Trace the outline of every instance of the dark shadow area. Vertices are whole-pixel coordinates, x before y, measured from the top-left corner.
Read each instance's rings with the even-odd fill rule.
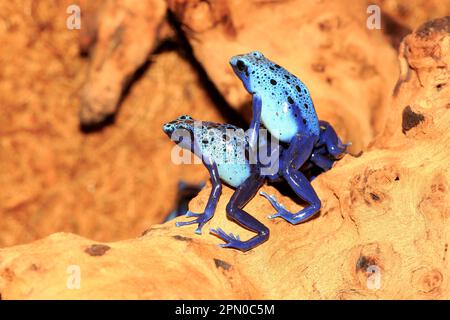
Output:
[[[147,60],[144,64],[139,67],[135,72],[126,82],[125,86],[124,86],[115,112],[104,117],[104,119],[98,122],[90,123],[80,123],[80,129],[83,133],[88,134],[98,132],[106,127],[114,124],[115,120],[119,113],[122,103],[128,94],[133,84],[139,80],[143,76],[150,66],[152,62],[151,60]],[[164,42],[156,48],[158,49],[161,47],[165,46]],[[164,50],[163,48],[159,50]]]
[[[180,24],[169,10],[168,15],[168,20],[176,32],[181,46],[179,51],[182,57],[190,63],[197,72],[201,84],[207,92],[213,102],[218,108],[220,112],[226,120],[226,122],[242,128],[247,128],[248,124],[242,115],[230,106],[213,82],[212,82],[203,66],[195,57],[193,53],[193,50]]]
[[[392,47],[398,50],[401,42],[404,37],[408,34],[412,32],[412,30],[398,22],[393,18],[389,15],[384,12],[383,11],[381,20],[382,24],[382,28],[383,32],[389,40]]]
[[[115,124],[116,114],[111,114],[107,116],[101,121],[99,122],[88,123],[88,124],[80,122],[79,126],[79,130],[83,133],[85,134],[89,134],[98,132],[102,131],[105,127]]]
[[[200,83],[207,93],[212,101],[217,107],[219,111],[226,120],[226,122],[242,128],[246,128],[248,124],[244,117],[238,112],[231,107],[211,80],[202,65],[195,57],[191,46],[180,25],[171,12],[168,12],[167,19],[176,32],[176,39],[170,38],[161,41],[152,53],[157,54],[169,51],[177,51],[181,57],[190,63],[197,73]],[[107,116],[101,121],[88,124],[80,124],[80,130],[86,134],[98,132],[109,125],[113,125],[117,116],[120,111],[120,107],[134,83],[138,81],[145,73],[152,64],[151,58],[140,67],[136,71],[126,82],[124,87],[115,113]]]

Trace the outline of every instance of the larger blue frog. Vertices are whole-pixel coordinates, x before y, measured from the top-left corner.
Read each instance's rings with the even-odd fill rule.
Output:
[[[234,71],[242,82],[245,88],[253,97],[253,115],[249,130],[249,143],[253,150],[256,146],[261,121],[269,132],[280,141],[288,145],[280,171],[282,176],[296,193],[310,205],[296,213],[292,213],[286,210],[273,196],[263,195],[267,197],[278,212],[271,217],[280,217],[294,224],[304,221],[319,211],[321,202],[305,175],[299,170],[313,154],[313,150],[321,143],[325,145],[329,154],[337,157],[346,150],[346,145],[336,141],[335,137],[320,139],[320,124],[310,94],[304,83],[295,76],[279,65],[271,61],[258,51],[232,57],[230,63]]]
[[[242,242],[239,237],[225,232],[220,228],[210,231],[225,241],[223,247],[235,248],[242,251],[251,249],[265,241],[269,236],[269,229],[242,209],[252,199],[266,179],[270,181],[277,181],[284,177],[281,171],[287,150],[277,143],[273,145],[268,140],[261,136],[258,141],[260,147],[268,147],[263,150],[276,155],[272,162],[262,162],[257,159],[256,163],[250,161],[248,139],[243,130],[229,124],[222,124],[196,121],[189,116],[184,115],[171,122],[166,123],[163,127],[164,132],[182,148],[189,150],[201,158],[204,164],[209,171],[212,183],[212,189],[207,204],[203,213],[195,213],[188,211],[186,216],[196,218],[190,221],[178,222],[177,226],[197,224],[196,233],[200,234],[203,226],[213,217],[221,192],[222,186],[221,181],[237,189],[226,206],[227,216],[233,221],[258,234],[248,240]],[[345,150],[340,153],[329,153],[327,145],[336,150],[342,144],[332,127],[323,120],[320,124],[320,133],[319,138],[305,167],[317,166],[325,171],[331,168],[334,161],[342,156]],[[271,202],[275,201],[272,197],[262,194],[268,197]]]

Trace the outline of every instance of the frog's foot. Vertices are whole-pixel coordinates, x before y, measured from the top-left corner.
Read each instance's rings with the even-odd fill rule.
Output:
[[[184,225],[198,224],[198,226],[195,232],[195,233],[200,234],[201,234],[201,230],[204,225],[212,218],[212,215],[207,213],[208,212],[202,213],[194,213],[190,211],[189,211],[184,215],[187,217],[195,217],[196,219],[189,221],[184,221],[175,223],[177,227],[186,226]]]
[[[269,219],[273,219],[279,217],[292,224],[297,224],[305,221],[312,217],[320,208],[320,204],[316,205],[311,205],[301,210],[297,213],[293,213],[287,210],[284,205],[280,204],[273,195],[269,195],[261,191],[259,194],[267,198],[277,211],[275,214],[268,216]]]
[[[268,216],[269,219],[273,219],[278,217],[282,217],[286,220],[288,216],[293,216],[291,215],[293,214],[286,210],[285,206],[277,201],[274,195],[269,195],[263,191],[262,192],[261,190],[260,195],[266,198],[272,205],[277,211],[277,213]]]
[[[225,231],[220,228],[216,228],[218,229],[210,229],[210,232],[225,241],[225,243],[221,244],[218,245],[225,248],[234,248],[240,250],[247,250],[245,243],[245,242],[241,241],[239,235],[234,235],[231,233],[227,234]]]

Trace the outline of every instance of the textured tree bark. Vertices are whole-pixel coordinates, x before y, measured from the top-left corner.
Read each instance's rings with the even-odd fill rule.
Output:
[[[400,78],[394,91],[387,125],[368,151],[357,158],[347,155],[330,171],[318,177],[313,183],[323,205],[319,215],[309,222],[295,226],[279,220],[270,221],[265,217],[274,211],[266,200],[257,195],[245,209],[267,225],[271,232],[269,241],[247,253],[218,248],[220,240],[207,233],[208,227],[220,227],[229,232],[238,233],[242,239],[252,235],[226,219],[225,206],[233,191],[225,187],[215,217],[205,228],[202,237],[194,234],[195,227],[176,228],[173,221],[152,227],[141,238],[105,244],[101,244],[70,234],[59,233],[33,243],[0,250],[0,291],[3,299],[42,298],[142,298],[225,299],[229,298],[324,299],[402,299],[409,298],[450,299],[448,246],[450,232],[449,185],[450,137],[448,131],[450,120],[450,16],[426,23],[402,41],[399,56],[402,67]],[[209,192],[207,187],[190,205],[191,211],[198,212],[204,208]],[[276,194],[291,211],[301,208],[290,198],[281,196],[274,188],[265,186],[264,191]]]

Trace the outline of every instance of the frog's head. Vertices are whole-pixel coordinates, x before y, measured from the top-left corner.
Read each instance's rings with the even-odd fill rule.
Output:
[[[163,125],[163,130],[167,135],[170,138],[177,144],[184,148],[191,149],[191,141],[193,141],[192,137],[195,126],[195,120],[191,117],[187,115],[183,115],[178,117],[178,118]]]
[[[261,52],[257,51],[253,51],[249,53],[233,56],[229,61],[235,73],[240,79],[243,83],[247,91],[252,94],[259,91],[260,87],[264,84],[263,82],[265,78],[267,78],[270,73],[269,67],[274,64],[264,56]]]

